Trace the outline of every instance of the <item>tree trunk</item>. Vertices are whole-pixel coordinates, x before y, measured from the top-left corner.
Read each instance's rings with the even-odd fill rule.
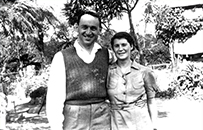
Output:
[[[140,49],[139,42],[138,44],[137,38],[135,34],[134,26],[133,25],[131,12],[129,10],[128,14],[130,29],[130,33],[132,36],[134,40],[136,50],[137,49],[139,53],[139,60],[140,64],[145,65],[145,61],[142,49]]]
[[[175,61],[174,48],[174,43],[170,43],[169,46],[171,58],[172,70],[175,66]]]

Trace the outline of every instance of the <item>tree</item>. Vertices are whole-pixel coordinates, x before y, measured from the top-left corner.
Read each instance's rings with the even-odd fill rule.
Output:
[[[68,22],[69,20],[70,25],[75,25],[75,24],[77,21],[78,17],[82,10],[93,10],[97,12],[100,16],[101,17],[103,26],[107,29],[107,32],[109,29],[109,22],[114,18],[121,18],[123,15],[123,13],[127,13],[129,21],[130,29],[130,33],[133,37],[135,41],[137,39],[132,19],[132,12],[133,10],[136,6],[139,0],[97,0],[69,0],[65,5],[64,11],[65,17],[66,15]],[[141,64],[145,64],[142,62],[144,61],[142,53],[142,51],[139,46],[138,43],[135,42],[135,46],[138,51],[139,51],[140,55],[140,60]]]
[[[183,43],[189,38],[194,35],[201,29],[202,25],[196,20],[191,20],[184,17],[183,12],[186,11],[182,8],[171,8],[167,6],[165,6],[160,8],[156,15],[156,34],[157,38],[162,40],[163,44],[167,45],[165,46],[170,46],[171,51],[171,59],[173,67],[175,65],[174,60],[174,50],[173,52],[174,41],[176,40]]]
[[[3,45],[4,54],[2,62],[7,63],[8,61],[14,57],[17,58],[20,62],[20,58],[23,54],[28,53],[28,54],[32,53],[36,54],[36,49],[43,57],[44,47],[44,43],[43,39],[46,31],[48,30],[49,26],[56,27],[56,26],[59,22],[55,16],[47,9],[36,6],[33,2],[30,1],[22,2],[16,0],[15,2],[11,2],[11,0],[4,0],[0,6],[1,6],[0,11],[0,28],[1,40],[6,41],[2,39],[7,39],[7,42],[4,42]]]

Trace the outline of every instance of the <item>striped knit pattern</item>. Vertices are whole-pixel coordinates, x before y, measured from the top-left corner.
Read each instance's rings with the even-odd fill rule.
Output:
[[[77,54],[75,49],[72,45],[72,47],[66,49],[62,51],[63,56],[64,58],[66,70],[66,102],[71,101],[81,101],[84,103],[91,103],[96,101],[94,100],[98,100],[105,99],[107,94],[106,87],[106,81],[108,69],[108,50],[104,48],[98,50],[98,51],[95,56],[95,58],[92,62],[88,64],[83,61]]]

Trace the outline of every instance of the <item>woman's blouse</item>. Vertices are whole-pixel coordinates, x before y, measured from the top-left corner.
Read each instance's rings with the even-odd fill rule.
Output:
[[[130,104],[134,104],[140,105],[144,103],[142,102],[146,102],[146,99],[154,98],[155,96],[155,90],[159,89],[156,83],[156,79],[153,74],[152,70],[139,64],[135,62],[132,62],[130,69],[125,73],[122,73],[121,69],[116,63],[112,64],[109,68],[108,83],[108,90],[109,98],[111,102],[111,104],[115,105]]]

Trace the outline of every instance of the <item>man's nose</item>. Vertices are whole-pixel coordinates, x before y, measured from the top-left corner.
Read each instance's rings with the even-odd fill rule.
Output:
[[[90,28],[87,28],[87,29],[86,33],[89,34],[93,33],[92,32]]]

